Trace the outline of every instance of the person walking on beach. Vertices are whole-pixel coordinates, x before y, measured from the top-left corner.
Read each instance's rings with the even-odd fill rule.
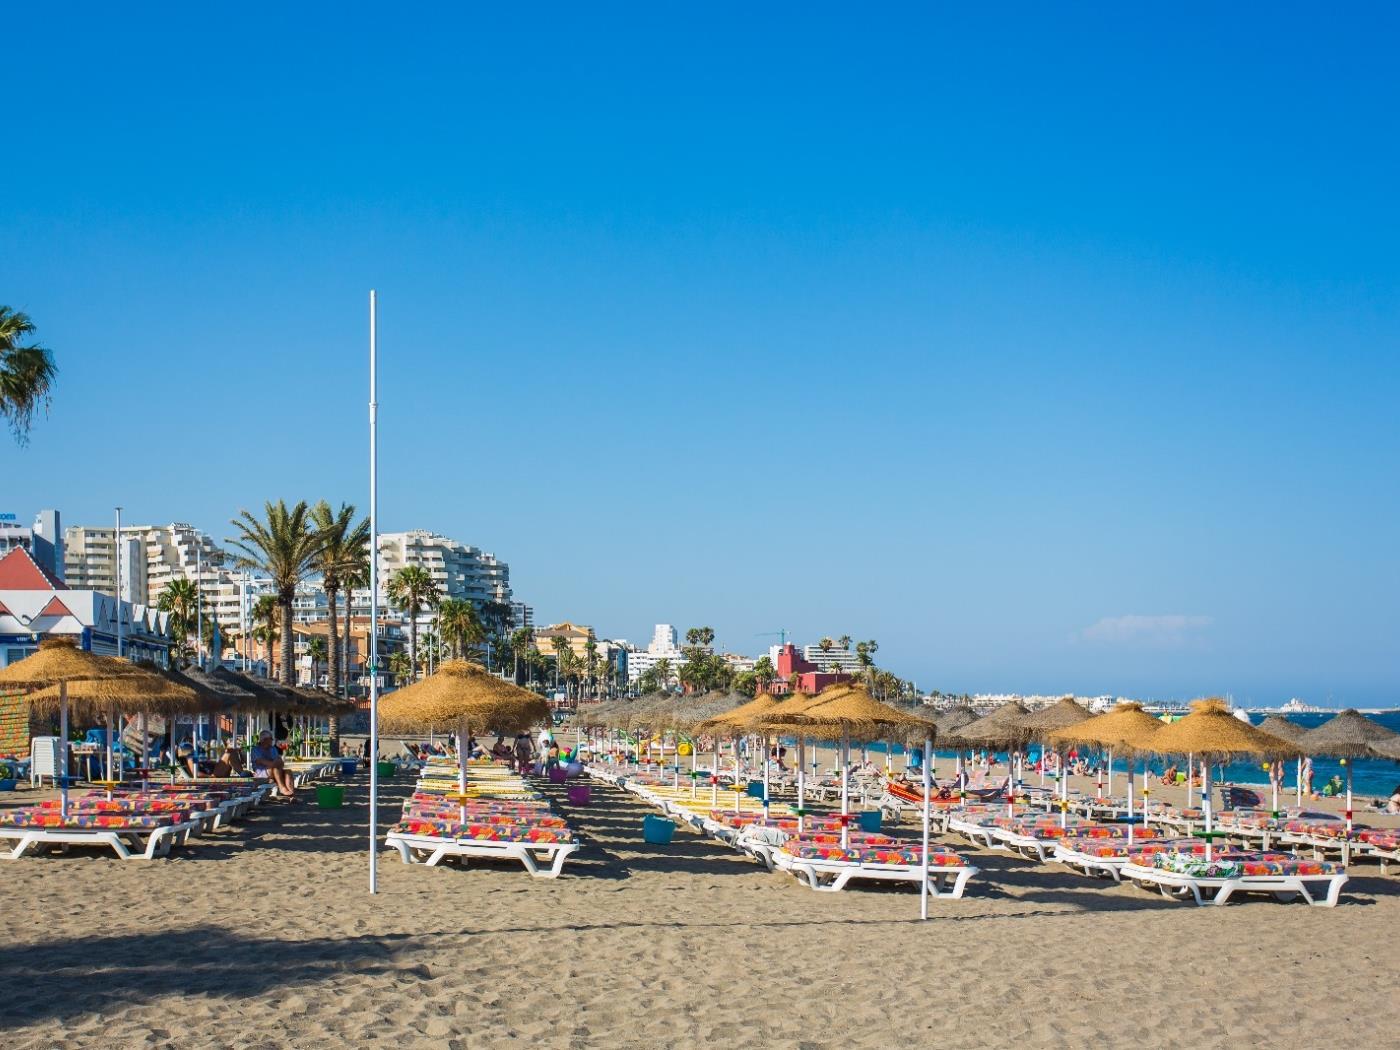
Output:
[[[533,742],[529,734],[522,732],[516,736],[514,743],[514,749],[516,772],[521,775],[525,775],[530,769],[535,751]]]
[[[1314,797],[1313,792],[1313,765],[1311,757],[1304,757],[1302,766],[1301,777],[1301,781],[1303,793],[1310,798]]]
[[[1271,788],[1276,793],[1282,793],[1284,786],[1284,774],[1285,776],[1284,762],[1276,760],[1270,763],[1269,773]]]

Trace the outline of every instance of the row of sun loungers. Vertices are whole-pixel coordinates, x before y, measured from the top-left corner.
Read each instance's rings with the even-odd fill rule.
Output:
[[[469,762],[466,792],[460,792],[459,770],[441,759],[425,764],[413,794],[405,801],[401,818],[386,835],[385,846],[397,851],[404,863],[421,863],[432,867],[449,860],[463,865],[472,860],[508,860],[520,863],[532,877],[557,879],[566,861],[581,845],[564,818],[551,811],[548,801],[522,778],[501,765],[488,762]]]
[[[922,845],[911,840],[853,829],[856,815],[798,813],[787,804],[764,804],[731,785],[718,794],[712,784],[680,787],[642,769],[629,775],[610,766],[589,769],[590,776],[617,785],[677,820],[748,855],[771,870],[789,872],[808,888],[823,892],[839,892],[854,880],[920,882],[925,878]],[[929,892],[936,897],[960,898],[977,869],[948,848],[930,846],[927,877]]]
[[[120,859],[153,859],[169,855],[173,847],[187,845],[191,838],[244,818],[251,810],[268,798],[270,782],[245,777],[122,788],[107,792],[96,791],[70,798],[66,816],[58,800],[0,811],[0,838],[14,844],[0,854],[5,859],[14,859],[52,849],[64,851],[73,846],[97,846],[110,848]]]

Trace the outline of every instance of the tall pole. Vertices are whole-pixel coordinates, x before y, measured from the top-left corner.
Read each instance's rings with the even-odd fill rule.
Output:
[[[117,556],[114,560],[116,579],[116,653],[119,658],[124,655],[124,646],[122,612],[122,588],[120,551],[121,541],[121,506],[115,507],[116,515],[114,542],[114,547]],[[114,754],[113,736],[116,719],[109,708],[106,736],[106,775],[108,780],[117,779],[113,776]]]
[[[377,294],[372,289],[369,294],[369,348],[370,354],[369,377],[369,452],[370,592],[369,657],[370,687],[370,714],[369,863],[369,890],[371,894],[377,893],[377,872],[378,710],[377,623],[378,602],[377,501]]]
[[[197,531],[195,535],[196,547],[196,580],[197,606],[197,636],[196,640],[197,654],[197,666],[202,672],[203,668],[202,610],[202,588],[201,584],[202,572],[202,552],[199,541],[200,537]]]

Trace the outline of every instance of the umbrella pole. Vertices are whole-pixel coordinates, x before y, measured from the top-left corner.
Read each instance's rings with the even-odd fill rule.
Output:
[[[1057,752],[1057,761],[1060,775],[1061,797],[1061,826],[1062,830],[1067,828],[1068,795],[1068,780],[1065,759],[1063,752]]]
[[[110,781],[114,780],[113,771],[113,744],[112,740],[115,717],[113,708],[109,705],[106,715],[105,749],[106,779]]]
[[[799,836],[803,833],[804,820],[803,811],[805,807],[804,799],[805,775],[803,766],[805,755],[805,738],[799,735],[797,739],[797,776],[796,780],[797,802],[797,825]]]
[[[1100,753],[1100,760],[1097,773],[1096,794],[1096,799],[1101,801],[1103,799],[1104,781],[1104,775],[1102,757],[1102,753]],[[1111,751],[1110,753],[1110,763],[1111,761]]]
[[[770,775],[771,757],[769,745],[769,736],[765,733],[763,740],[763,808],[765,817],[769,816],[770,798]]]
[[[1303,802],[1303,787],[1302,782],[1303,760],[1301,756],[1297,759],[1296,780],[1296,792],[1297,806],[1301,809]]]
[[[720,770],[720,739],[717,734],[714,738],[714,759],[711,778],[712,790],[712,808],[717,808],[718,800],[718,778]]]
[[[740,765],[740,750],[738,736],[734,740],[734,774],[735,814],[739,813],[741,809],[741,803],[740,784],[742,776]]]
[[[1193,800],[1194,778],[1194,757],[1193,753],[1188,753],[1187,787],[1186,808],[1191,808]]]
[[[693,801],[697,796],[697,743],[693,738],[690,742],[691,774],[691,785],[692,789],[691,796]]]
[[[1133,777],[1135,762],[1135,757],[1128,762],[1127,779],[1127,810],[1126,814],[1128,821],[1127,842],[1131,846],[1133,842],[1133,828],[1134,784]]]
[[[1352,769],[1353,761],[1349,759],[1346,762],[1346,790],[1345,811],[1346,833],[1349,841],[1352,832],[1353,820],[1352,775]]]
[[[843,728],[842,741],[841,803],[842,807],[842,849],[849,849],[849,743],[847,730]]]
[[[467,752],[466,741],[470,737],[466,720],[462,719],[459,723],[458,743],[459,759],[459,790],[464,796],[467,788]],[[466,799],[459,799],[460,822],[466,824]]]
[[[61,717],[60,770],[60,782],[61,800],[60,817],[66,820],[68,811],[69,735],[69,727],[67,693],[66,682],[60,682]]]
[[[1208,863],[1212,860],[1212,804],[1210,792],[1211,786],[1211,772],[1209,760],[1202,763],[1203,773],[1202,800],[1204,823],[1206,836],[1206,859]]]
[[[931,770],[932,736],[926,736],[924,744],[923,781],[922,850],[921,906],[921,919],[925,921],[928,917],[930,815],[931,805],[931,785],[932,781]]]
[[[147,716],[145,712],[141,712],[139,716],[139,730],[141,738],[141,769],[146,771],[148,764]]]
[[[1113,778],[1114,774],[1113,763],[1114,760],[1113,749],[1108,747],[1107,776],[1107,793],[1111,799],[1113,792]]]

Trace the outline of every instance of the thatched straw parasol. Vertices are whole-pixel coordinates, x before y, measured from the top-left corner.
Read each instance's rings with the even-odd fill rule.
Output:
[[[116,679],[130,679],[134,686],[145,685],[147,689],[165,689],[164,682],[126,660],[99,655],[80,649],[69,638],[46,638],[40,642],[37,652],[0,670],[0,685],[33,690],[56,688],[61,740],[60,813],[67,816],[69,753],[68,729],[69,689],[96,689],[106,682]],[[107,733],[109,778],[113,766],[111,730]],[[109,724],[115,720],[109,716]]]
[[[1372,746],[1373,752],[1382,757],[1400,761],[1400,735],[1375,742]]]
[[[1120,703],[1108,712],[1052,732],[1047,739],[1054,746],[1076,745],[1109,749],[1110,790],[1112,794],[1111,773],[1112,752],[1116,750],[1126,753],[1129,758],[1127,803],[1127,814],[1131,817],[1134,804],[1134,775],[1137,755],[1152,753],[1152,740],[1166,725],[1145,711],[1139,702]],[[1144,772],[1143,822],[1147,817],[1146,771]],[[1129,825],[1129,842],[1133,830]]]
[[[1280,715],[1270,715],[1263,719],[1257,728],[1261,731],[1290,742],[1296,743],[1300,737],[1308,731],[1305,727]]]
[[[1300,753],[1296,746],[1260,730],[1233,716],[1223,700],[1212,698],[1193,702],[1191,713],[1178,721],[1166,726],[1151,738],[1151,749],[1162,754],[1195,754],[1203,757],[1202,803],[1204,812],[1208,854],[1212,834],[1212,810],[1210,773],[1213,761],[1227,762],[1239,757],[1248,756],[1294,757]]]
[[[963,750],[981,747],[1012,750],[1021,747],[1030,737],[1029,730],[1023,726],[1022,721],[1029,713],[1022,703],[1012,700],[996,708],[988,714],[958,729],[951,735],[955,743]]]
[[[1342,760],[1346,770],[1346,795],[1345,816],[1347,833],[1352,831],[1352,759],[1378,754],[1375,745],[1400,743],[1400,735],[1351,709],[1346,709],[1319,726],[1302,734],[1296,741],[1296,747],[1306,754],[1336,757]]]
[[[934,716],[933,721],[942,735],[947,738],[955,738],[958,730],[978,720],[978,715],[970,706],[962,704]]]
[[[731,736],[743,733],[745,722],[753,716],[764,713],[777,706],[779,702],[777,698],[767,693],[762,693],[747,701],[696,724],[695,731],[703,735]]]
[[[132,713],[162,713],[172,710],[195,710],[201,705],[196,690],[154,671],[147,671],[138,676],[128,675],[105,679],[82,680],[53,686],[30,693],[28,699],[32,707],[42,712],[57,712],[65,696],[71,712],[86,718],[107,718],[113,710]]]
[[[1160,754],[1198,754],[1214,761],[1227,762],[1243,756],[1273,755],[1293,757],[1299,753],[1299,748],[1256,728],[1233,716],[1223,700],[1213,698],[1193,702],[1191,714],[1163,728],[1150,738],[1150,749]]]
[[[1083,706],[1074,701],[1072,697],[1066,696],[1051,706],[1029,713],[1018,722],[1027,732],[1027,738],[1045,744],[1055,731],[1088,721],[1092,716]],[[1068,801],[1068,778],[1060,748],[1056,746],[1056,753],[1060,755],[1058,776],[1061,799],[1061,826],[1067,825]],[[1042,753],[1040,766],[1043,786],[1044,768],[1044,756]]]

